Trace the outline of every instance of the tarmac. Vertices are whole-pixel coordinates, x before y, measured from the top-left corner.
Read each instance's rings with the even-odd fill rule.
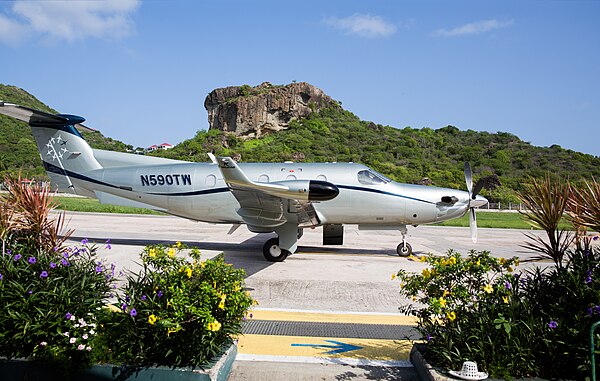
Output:
[[[412,339],[418,339],[412,318],[399,314],[398,307],[411,301],[401,299],[398,290],[398,283],[390,277],[400,269],[419,273],[426,264],[397,256],[395,249],[401,239],[401,233],[394,231],[359,231],[356,226],[345,226],[344,246],[321,246],[321,229],[306,229],[297,252],[280,263],[267,262],[262,256],[262,246],[272,235],[251,233],[243,226],[228,235],[231,225],[211,225],[168,216],[125,215],[67,212],[67,226],[75,230],[71,237],[74,242],[85,238],[100,244],[99,256],[123,269],[134,270],[139,266],[139,255],[146,244],[182,242],[199,248],[206,259],[223,252],[226,262],[246,271],[246,288],[259,304],[243,327],[243,333],[238,342],[239,353],[228,380],[419,380],[408,359]],[[494,256],[507,258],[517,256],[522,260],[532,257],[521,246],[526,240],[524,233],[542,234],[538,232],[504,229],[479,229],[478,244],[472,244],[468,228],[420,226],[409,230],[409,240],[417,256],[429,253],[443,256],[450,248],[466,255],[469,250],[490,250]],[[110,239],[111,250],[106,249],[105,242]]]

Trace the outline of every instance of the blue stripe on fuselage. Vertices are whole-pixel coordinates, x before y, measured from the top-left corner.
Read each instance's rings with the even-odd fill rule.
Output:
[[[362,187],[346,185],[335,185],[341,189],[346,189],[358,191],[375,193],[380,194],[403,198],[430,204],[436,204],[433,202],[429,201],[411,197],[391,192],[375,189]]]

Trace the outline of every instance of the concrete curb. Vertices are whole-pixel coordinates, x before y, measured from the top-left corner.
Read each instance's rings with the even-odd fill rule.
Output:
[[[456,379],[452,378],[442,375],[433,368],[425,359],[422,354],[420,350],[424,346],[416,344],[412,348],[410,354],[410,360],[414,367],[421,381],[456,381]]]

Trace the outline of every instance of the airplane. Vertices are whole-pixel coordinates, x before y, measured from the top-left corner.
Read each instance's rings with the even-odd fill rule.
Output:
[[[304,229],[323,226],[323,245],[343,245],[344,225],[358,225],[359,230],[398,230],[403,237],[396,249],[398,256],[410,256],[413,251],[406,238],[408,226],[435,223],[460,217],[469,212],[472,240],[476,243],[477,235],[475,208],[487,205],[487,199],[478,194],[484,186],[484,178],[473,186],[471,167],[465,162],[466,191],[421,185],[398,183],[364,165],[353,163],[237,163],[229,157],[216,157],[210,153],[211,163],[200,163],[94,149],[89,146],[77,129],[87,129],[81,116],[66,114],[51,114],[10,103],[0,102],[0,113],[28,123],[31,128],[44,166],[56,190],[96,198],[102,203],[151,209],[196,221],[220,224],[232,224],[229,235],[243,224],[253,233],[276,233],[278,237],[267,240],[263,248],[264,259],[273,262],[280,262],[296,251]]]

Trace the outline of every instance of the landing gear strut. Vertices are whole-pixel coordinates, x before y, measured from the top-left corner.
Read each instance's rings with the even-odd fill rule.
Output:
[[[279,238],[272,238],[267,241],[263,247],[263,254],[266,259],[271,262],[281,262],[285,260],[290,253],[289,250],[281,249],[279,245]]]
[[[403,242],[398,245],[396,250],[398,255],[402,257],[407,257],[413,254],[412,246],[406,242],[407,229],[405,225],[400,229],[403,239],[402,237],[402,241]]]

